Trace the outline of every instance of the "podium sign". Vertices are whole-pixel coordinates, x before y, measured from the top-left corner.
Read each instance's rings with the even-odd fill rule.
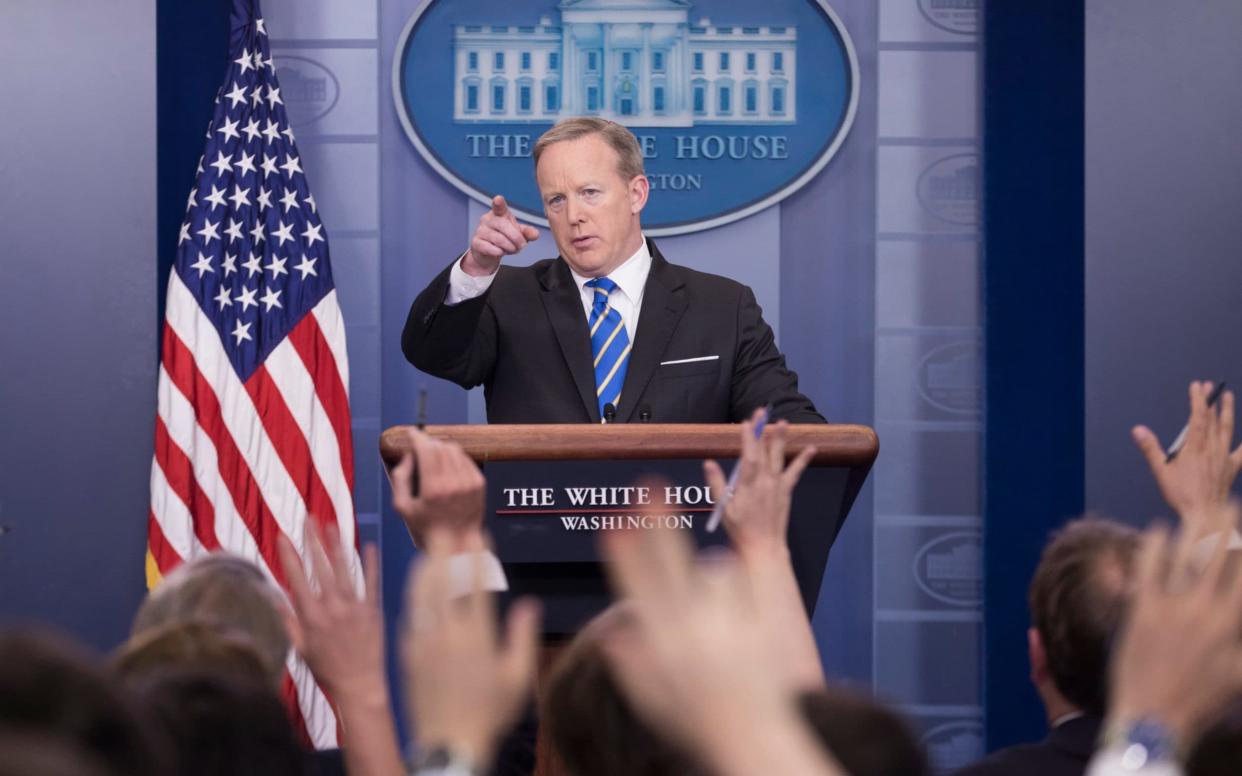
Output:
[[[599,532],[606,530],[645,530],[663,525],[692,533],[699,547],[728,546],[728,537],[723,527],[710,534],[705,530],[717,496],[704,483],[702,459],[715,457],[728,472],[738,451],[738,427],[730,425],[629,425],[619,426],[558,425],[540,426],[429,426],[427,433],[459,442],[482,468],[488,481],[486,524],[514,595],[534,595],[543,600],[547,634],[571,634],[610,601],[598,550]],[[793,566],[808,614],[814,610],[828,554],[879,449],[873,430],[857,426],[796,426],[789,429],[788,456],[811,443],[818,452],[794,491],[788,539]],[[401,429],[389,429],[381,440],[381,452],[390,467],[408,446]],[[668,484],[644,488],[643,481],[654,476]],[[658,506],[653,515],[643,515],[647,504]]]

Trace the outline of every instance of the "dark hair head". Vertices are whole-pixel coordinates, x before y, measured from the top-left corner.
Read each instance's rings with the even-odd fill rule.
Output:
[[[925,754],[904,720],[894,712],[869,697],[839,688],[808,692],[799,697],[799,705],[819,740],[825,744],[846,773],[873,776],[922,776],[930,772]]]
[[[1088,713],[1101,716],[1105,713],[1108,691],[1108,665],[1112,639],[1124,614],[1134,559],[1139,543],[1139,534],[1135,529],[1110,520],[1089,516],[1069,523],[1055,534],[1044,550],[1029,589],[1029,605],[1033,623],[1043,644],[1053,682],[1068,701]]]
[[[25,733],[0,733],[0,776],[112,776],[100,760],[72,742],[41,734]]]
[[[628,620],[628,610],[621,605],[610,608],[586,626],[562,654],[550,676],[544,694],[541,721],[546,726],[555,751],[569,773],[575,776],[687,776],[699,772],[687,756],[650,730],[636,714],[613,680],[599,643],[612,629],[623,626]]]
[[[554,749],[569,773],[575,776],[695,776],[707,773],[701,764],[647,726],[633,710],[613,680],[600,645],[615,629],[626,627],[630,616],[624,603],[610,608],[589,624],[567,648],[554,669],[544,692],[542,716]],[[920,776],[928,771],[918,744],[900,718],[872,700],[856,694],[835,690],[808,692],[796,700],[815,737],[827,747],[848,772],[878,776]]]
[[[154,739],[133,700],[103,669],[91,655],[64,638],[44,633],[18,632],[0,632],[0,727],[6,734],[38,736],[58,740],[93,757],[110,773],[138,776],[163,772],[160,741]]]
[[[137,612],[132,630],[133,636],[169,624],[197,622],[244,634],[252,641],[269,673],[273,687],[281,680],[290,643],[281,609],[284,604],[280,592],[258,567],[241,557],[224,553],[212,553],[186,562],[171,573],[150,593]]]
[[[1221,716],[1205,729],[1200,737],[1193,745],[1187,758],[1185,772],[1186,776],[1236,776],[1242,759],[1242,698],[1237,698],[1224,712]]]
[[[304,754],[284,708],[275,691],[265,681],[227,676],[200,670],[171,670],[145,677],[137,686],[140,696],[149,705],[152,715],[164,724],[176,754],[177,772],[180,776],[215,776],[220,773],[235,776],[300,776],[304,769]]]

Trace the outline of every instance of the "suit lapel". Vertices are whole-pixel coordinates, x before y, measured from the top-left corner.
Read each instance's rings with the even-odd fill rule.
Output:
[[[688,303],[681,289],[684,284],[679,274],[660,254],[653,241],[649,241],[652,263],[644,290],[641,312],[618,408],[618,422],[630,422],[637,408],[637,403],[654,373],[671,337],[686,309]]]
[[[541,298],[566,363],[590,418],[596,423],[601,422],[595,388],[590,341],[580,293],[564,261],[559,258],[544,267],[540,277],[542,288]]]

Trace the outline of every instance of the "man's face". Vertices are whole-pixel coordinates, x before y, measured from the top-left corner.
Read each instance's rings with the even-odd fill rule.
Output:
[[[598,135],[588,135],[577,139],[554,143],[543,151],[535,172],[547,219],[561,255],[578,274],[588,277],[605,276],[639,250],[642,240],[639,215],[647,199],[649,185],[645,177],[639,176],[627,181],[618,171],[619,155]]]

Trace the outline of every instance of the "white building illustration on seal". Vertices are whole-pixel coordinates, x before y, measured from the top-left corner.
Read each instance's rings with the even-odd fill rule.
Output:
[[[704,18],[692,25],[689,20],[691,3],[684,0],[563,0],[559,6],[561,25],[544,16],[534,26],[458,25],[454,26],[455,120],[459,122],[549,122],[563,115],[599,115],[632,126],[688,127],[698,124],[779,124],[796,122],[796,28],[791,26],[719,26]]]

